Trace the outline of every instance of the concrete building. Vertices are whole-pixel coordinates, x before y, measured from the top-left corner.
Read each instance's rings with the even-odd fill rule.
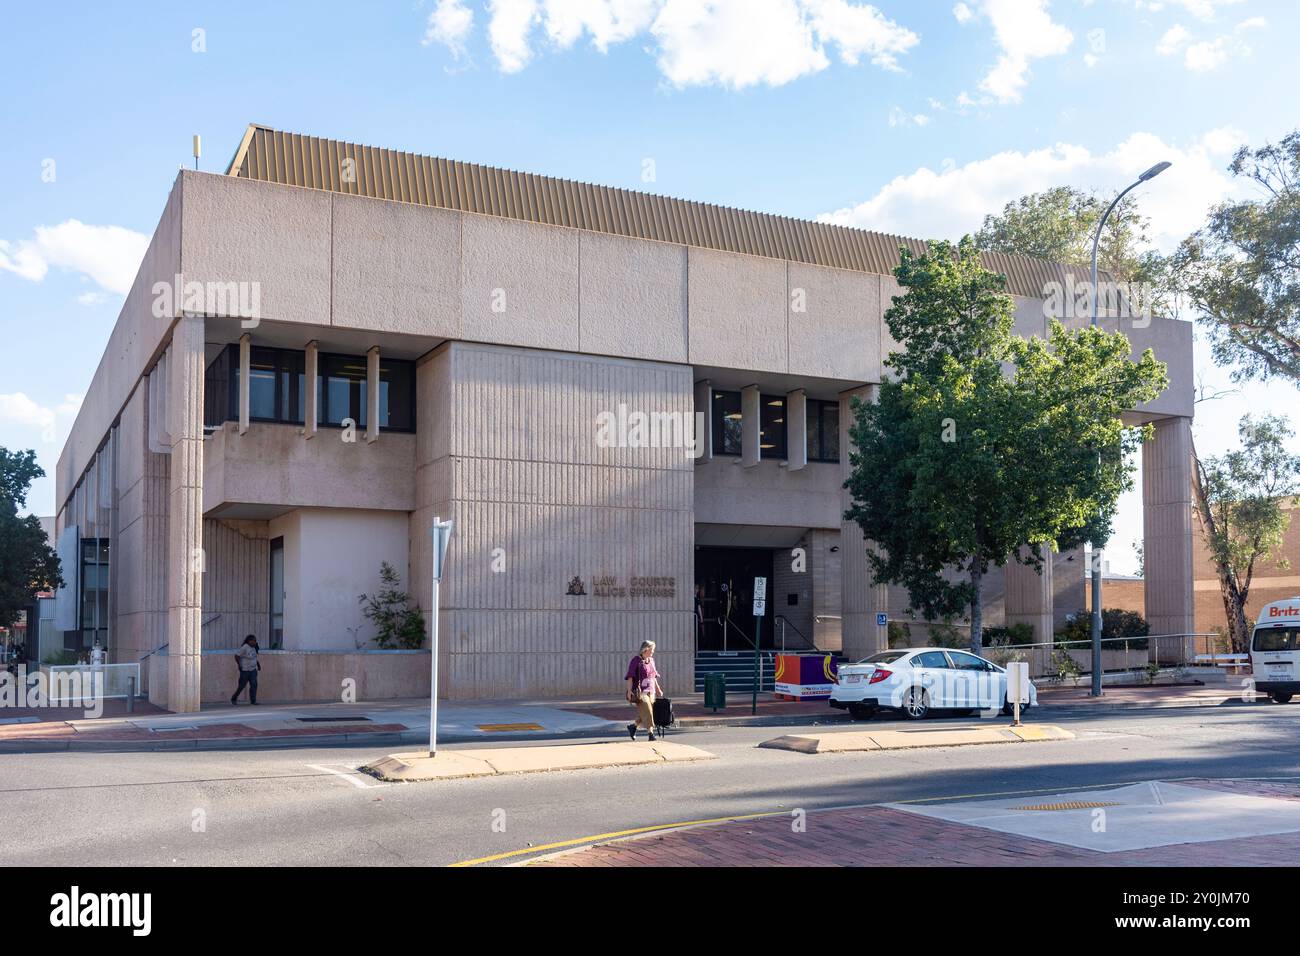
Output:
[[[177,711],[229,695],[233,665],[225,658],[247,632],[272,651],[263,668],[266,697],[333,698],[351,677],[361,698],[427,691],[428,652],[375,652],[357,597],[376,591],[380,564],[388,561],[423,607],[430,577],[429,525],[436,515],[456,521],[441,610],[440,687],[453,699],[608,692],[641,639],[655,639],[670,693],[691,689],[696,649],[745,647],[753,632],[748,593],[755,573],[770,578],[764,640],[864,654],[886,642],[877,612],[899,613],[907,602],[868,581],[861,535],[842,521],[850,401],[871,398],[891,343],[881,315],[898,289],[891,275],[900,243],[920,250],[920,241],[250,127],[225,175],[180,172],[57,467],[59,549],[83,570],[63,598],[61,621],[74,645],[102,637],[114,661],[146,660],[150,696]],[[1151,347],[1170,367],[1171,388],[1130,417],[1157,426],[1145,455],[1147,598],[1155,627],[1169,633],[1193,629],[1188,455],[1192,394],[1190,324],[1157,319],[1128,331],[1136,350]],[[1014,567],[990,581],[992,622],[1026,620],[1044,637],[1053,631],[1058,593],[1077,610],[1082,584]],[[1022,335],[1044,334],[1046,289],[1076,277],[1051,262],[988,254],[987,265],[1006,274]],[[698,456],[684,444],[700,419]]]

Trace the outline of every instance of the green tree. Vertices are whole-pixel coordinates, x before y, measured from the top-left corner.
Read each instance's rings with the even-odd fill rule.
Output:
[[[400,588],[400,581],[397,571],[385,560],[380,569],[381,588],[373,595],[360,594],[358,600],[363,606],[363,616],[373,623],[376,629],[375,643],[380,649],[397,648],[415,649],[423,645],[425,637],[424,619],[419,608],[410,606],[410,595]]]
[[[1289,525],[1290,515],[1287,505],[1300,490],[1300,458],[1287,453],[1284,443],[1294,434],[1284,418],[1267,414],[1258,418],[1247,416],[1239,424],[1240,449],[1196,463],[1193,477],[1196,506],[1201,530],[1219,579],[1232,650],[1241,653],[1248,649],[1250,631],[1244,614],[1256,565],[1277,552]],[[1289,566],[1280,555],[1274,562],[1280,570]]]
[[[903,290],[884,317],[901,350],[887,360],[896,377],[881,383],[877,403],[854,403],[848,517],[863,529],[874,579],[907,587],[912,605],[907,610],[938,621],[969,611],[972,649],[982,646],[982,579],[989,569],[1013,558],[1041,570],[1045,551],[1071,547],[1089,539],[1102,544],[1121,493],[1133,480],[1122,455],[1143,440],[1143,431],[1123,428],[1119,414],[1157,396],[1167,383],[1164,366],[1148,351],[1136,362],[1129,361],[1130,347],[1124,335],[1091,328],[1068,331],[1054,321],[1048,340],[1017,338],[1013,333],[1013,301],[1004,291],[1005,277],[982,268],[974,241],[968,236],[955,248],[948,242],[931,243],[927,254],[916,257],[904,248],[895,274]]]
[[[1182,243],[1174,262],[1179,285],[1189,302],[1203,314],[1216,363],[1235,366],[1234,379],[1281,377],[1300,384],[1300,133],[1297,129],[1279,142],[1253,150],[1244,146],[1236,152],[1228,170],[1255,187],[1260,197],[1218,205],[1211,211],[1207,224]]]
[[[1091,264],[1091,245],[1096,226],[1113,197],[1105,197],[1070,187],[1063,186],[1024,196],[1007,204],[999,215],[987,215],[975,238],[978,249],[1034,257],[1087,269]],[[1098,243],[1098,266],[1120,284],[1134,307],[1169,313],[1174,310],[1171,273],[1167,260],[1153,248],[1148,237],[1149,220],[1140,213],[1135,195],[1126,196],[1110,215]]]
[[[0,627],[11,628],[37,591],[56,588],[62,584],[58,557],[49,545],[37,515],[19,516],[18,510],[26,505],[28,492],[32,482],[46,473],[36,463],[34,450],[11,452],[0,446]]]

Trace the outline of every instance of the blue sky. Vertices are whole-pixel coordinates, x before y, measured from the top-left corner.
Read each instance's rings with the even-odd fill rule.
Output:
[[[1176,164],[1142,195],[1157,241],[1168,248],[1201,223],[1207,206],[1242,191],[1224,172],[1232,147],[1278,138],[1300,122],[1290,102],[1298,76],[1293,38],[1300,35],[1300,5],[1284,0],[941,0],[746,0],[710,3],[681,0],[426,0],[414,3],[8,3],[0,43],[7,90],[0,107],[0,335],[0,445],[34,448],[50,473],[179,165],[190,162],[190,136],[204,136],[203,169],[222,171],[249,123],[732,205],[916,235],[956,237],[1021,193],[1061,184],[1112,191],[1160,158]],[[1198,412],[1197,443],[1209,454],[1229,447],[1242,410],[1289,410],[1297,401],[1290,385],[1251,386]],[[1116,533],[1117,545],[1140,534],[1140,517],[1130,499]],[[35,487],[30,507],[45,514],[55,506],[49,479]],[[1207,384],[1227,382],[1201,353]]]

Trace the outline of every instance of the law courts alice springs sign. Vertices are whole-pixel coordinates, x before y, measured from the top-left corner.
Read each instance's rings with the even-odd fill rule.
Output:
[[[624,585],[618,577],[611,575],[593,575],[589,585],[579,576],[574,576],[569,582],[566,594],[570,596],[587,596],[621,598],[674,598],[676,594],[675,577],[643,576],[632,576]]]

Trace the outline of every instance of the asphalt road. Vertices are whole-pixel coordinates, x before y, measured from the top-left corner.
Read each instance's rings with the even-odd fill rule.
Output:
[[[817,755],[758,749],[754,745],[793,728],[718,728],[675,734],[672,739],[709,750],[719,759],[699,762],[388,786],[352,770],[383,753],[364,749],[306,748],[207,752],[0,754],[1,863],[8,865],[439,865],[488,857],[494,863],[518,861],[551,846],[633,828],[773,811],[1037,792],[1189,777],[1300,777],[1300,705],[1230,703],[1216,707],[1050,715],[1051,720],[1077,733],[1076,741]]]

